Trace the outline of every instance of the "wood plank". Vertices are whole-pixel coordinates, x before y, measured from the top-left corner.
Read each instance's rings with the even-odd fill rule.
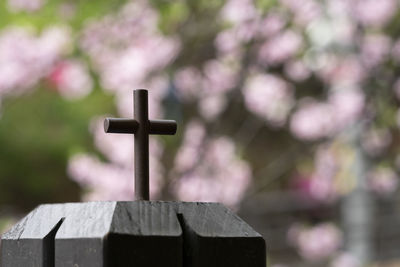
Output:
[[[65,218],[55,237],[55,267],[86,266],[106,266],[104,254],[105,240],[110,231],[113,215],[118,202],[89,202],[85,203],[69,203],[62,205],[63,214]]]
[[[18,266],[25,267],[36,266],[43,267],[54,266],[54,236],[63,219],[63,214],[55,207],[60,207],[63,205],[41,205],[30,213],[18,223],[9,231],[2,236],[0,264],[1,267],[20,267]]]
[[[177,202],[177,213],[180,214],[182,227],[184,234],[184,266],[197,267],[204,266],[213,267],[219,266],[242,267],[250,266],[255,267],[266,267],[266,253],[265,242],[261,235],[256,232],[246,223],[224,206],[218,203],[187,203]]]
[[[182,266],[182,231],[173,206],[166,202],[135,201],[133,202],[118,202],[113,218],[112,225],[107,242],[107,257],[109,260],[109,266],[117,267],[134,266],[140,267],[151,266],[176,267]]]

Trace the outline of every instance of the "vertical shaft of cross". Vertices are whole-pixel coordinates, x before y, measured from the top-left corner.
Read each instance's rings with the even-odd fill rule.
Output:
[[[139,122],[139,126],[134,136],[135,146],[134,145],[135,177],[135,196],[137,200],[149,200],[149,132],[150,124],[148,116],[148,95],[147,90],[141,89],[134,91],[134,118]]]

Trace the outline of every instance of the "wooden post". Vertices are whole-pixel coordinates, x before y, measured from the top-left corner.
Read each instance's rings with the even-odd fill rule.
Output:
[[[145,201],[134,201],[132,202],[96,202],[43,205],[38,207],[2,236],[0,255],[0,267],[69,267],[73,266],[96,267],[124,267],[128,266],[143,267],[155,266],[172,267],[219,267],[224,266],[247,267],[266,267],[265,243],[262,237],[236,215],[220,204],[212,203]]]

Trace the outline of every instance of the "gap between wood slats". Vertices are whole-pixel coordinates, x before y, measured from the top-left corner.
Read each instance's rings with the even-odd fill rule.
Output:
[[[43,267],[54,267],[55,265],[55,237],[57,232],[65,219],[64,217],[63,217],[44,238],[43,241]]]

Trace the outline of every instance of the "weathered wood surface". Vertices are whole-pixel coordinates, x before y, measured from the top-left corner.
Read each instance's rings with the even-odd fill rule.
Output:
[[[222,205],[217,203],[185,203],[177,205],[177,213],[181,221],[183,232],[184,266],[196,267],[209,266],[213,267],[222,266],[235,266],[239,267],[250,266],[256,267],[265,266],[265,243],[262,237],[247,224],[237,216]]]
[[[109,231],[109,227],[116,204],[115,202],[91,202],[89,203],[77,203],[46,205],[42,205],[35,209],[9,231],[2,236],[0,262],[2,267],[9,266],[33,266],[55,266],[73,266],[72,262],[75,258],[79,258],[78,263],[83,263],[92,262],[96,266],[101,266],[103,261],[103,238]]]
[[[98,267],[130,266],[197,267],[203,266],[258,267],[266,267],[265,243],[262,237],[243,221],[225,207],[217,203],[194,203],[176,202],[135,201],[131,202],[98,202],[43,205],[38,207],[2,236],[0,262],[0,267],[46,267],[50,266],[61,267],[71,266]]]

